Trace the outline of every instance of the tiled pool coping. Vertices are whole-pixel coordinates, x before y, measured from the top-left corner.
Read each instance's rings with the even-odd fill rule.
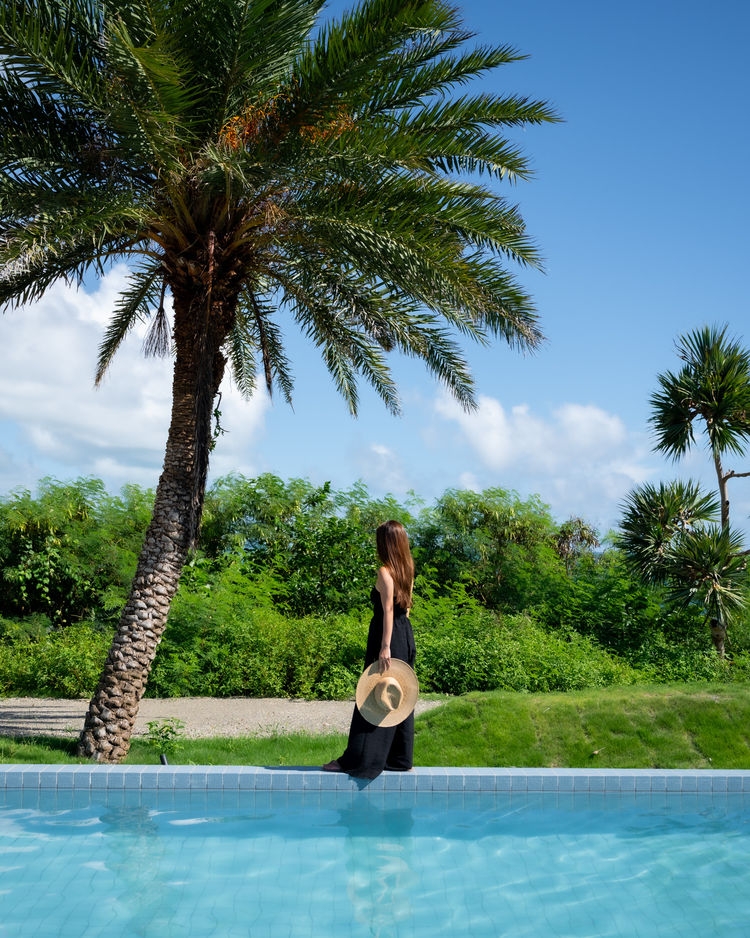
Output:
[[[417,768],[407,773],[385,773],[371,781],[351,778],[344,774],[324,772],[314,767],[170,766],[139,765],[127,766],[72,766],[0,764],[0,791],[102,790],[159,791],[182,790],[205,791],[356,791],[365,788],[371,791],[460,792],[567,792],[720,793],[750,793],[750,770],[629,770],[486,768]]]

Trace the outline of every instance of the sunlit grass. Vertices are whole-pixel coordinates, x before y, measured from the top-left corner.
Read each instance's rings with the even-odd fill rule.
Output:
[[[744,685],[700,685],[614,688],[549,694],[523,694],[508,692],[474,693],[448,700],[444,705],[420,716],[416,722],[415,764],[426,766],[476,766],[656,768],[750,768],[750,688]],[[171,764],[219,765],[318,766],[342,753],[347,738],[340,734],[324,736],[295,734],[258,738],[181,739],[168,757]],[[21,739],[0,737],[0,763],[75,763],[75,741],[49,738]],[[161,753],[145,739],[134,739],[127,764],[156,764]]]

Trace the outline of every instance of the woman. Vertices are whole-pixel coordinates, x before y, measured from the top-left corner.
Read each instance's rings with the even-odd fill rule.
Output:
[[[391,520],[379,526],[376,533],[377,551],[382,564],[378,571],[375,588],[371,591],[374,613],[370,623],[365,659],[365,668],[378,661],[381,675],[389,670],[392,658],[404,660],[413,668],[416,652],[412,628],[408,615],[412,602],[414,566],[406,530],[400,522]],[[413,764],[414,717],[413,710],[404,721],[394,726],[376,726],[365,719],[355,704],[347,747],[342,756],[323,766],[325,771],[344,772],[356,777],[375,779],[384,769],[396,771],[409,771]]]

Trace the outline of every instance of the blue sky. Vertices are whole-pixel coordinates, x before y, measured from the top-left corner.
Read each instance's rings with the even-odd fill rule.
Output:
[[[428,503],[449,488],[497,486],[542,498],[558,521],[579,514],[604,532],[617,523],[621,501],[635,484],[681,476],[713,481],[707,453],[701,448],[676,467],[651,451],[648,399],[659,372],[678,367],[673,343],[680,334],[708,323],[728,323],[733,334],[750,344],[747,281],[750,143],[748,114],[750,6],[741,0],[720,0],[710,5],[689,0],[633,0],[627,4],[585,0],[526,0],[516,4],[468,0],[460,6],[479,43],[510,44],[531,57],[484,80],[485,87],[547,99],[565,122],[512,134],[531,158],[536,177],[505,192],[518,205],[545,259],[546,273],[517,272],[535,299],[548,342],[532,357],[499,346],[469,349],[480,401],[478,412],[464,414],[415,362],[394,358],[404,415],[394,419],[363,385],[360,418],[353,420],[336,394],[316,351],[290,332],[290,349],[296,381],[294,408],[260,394],[249,404],[225,387],[221,407],[226,431],[213,456],[212,477],[230,472],[300,477],[345,488],[362,479],[373,495],[415,493]],[[138,336],[124,348],[101,389],[92,388],[97,348],[123,271],[116,271],[83,293],[59,285],[38,305],[0,317],[0,493],[34,485],[45,474],[64,480],[94,474],[115,491],[125,482],[156,485],[168,426],[170,365],[141,357]],[[747,529],[750,512],[750,480],[735,480],[731,491],[733,519]]]

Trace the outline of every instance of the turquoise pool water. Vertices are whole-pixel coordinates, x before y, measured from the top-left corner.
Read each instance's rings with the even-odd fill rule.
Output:
[[[750,934],[750,894],[747,867],[750,850],[750,792],[743,791],[747,779],[706,792],[680,778],[679,790],[667,783],[678,776],[660,775],[664,785],[639,786],[637,773],[608,791],[607,776],[590,776],[587,787],[564,784],[571,775],[539,775],[543,782],[529,786],[528,776],[495,776],[491,791],[486,777],[448,776],[462,787],[427,773],[408,782],[392,777],[362,789],[348,779],[327,780],[318,772],[234,774],[212,787],[205,772],[154,775],[154,786],[128,773],[90,771],[87,782],[56,773],[54,787],[39,768],[20,785],[10,769],[0,792],[0,936],[56,938],[233,938],[359,936],[519,936],[576,938],[690,936],[745,936]]]

